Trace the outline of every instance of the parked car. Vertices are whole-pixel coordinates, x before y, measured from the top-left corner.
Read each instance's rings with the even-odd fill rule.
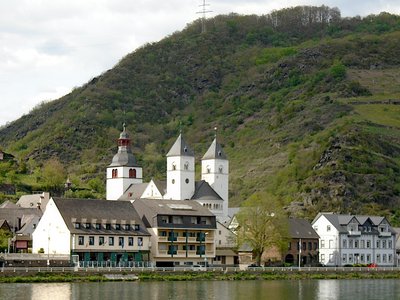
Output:
[[[206,267],[199,265],[193,265],[192,268],[193,271],[206,271]]]

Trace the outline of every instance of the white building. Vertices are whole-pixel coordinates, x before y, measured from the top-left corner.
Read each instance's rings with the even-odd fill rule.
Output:
[[[396,240],[396,234],[385,217],[373,216],[341,215],[330,213],[319,213],[311,224],[320,237],[319,254],[319,262],[328,266],[340,266],[356,264],[376,264],[379,266],[394,266],[396,254],[395,244]]]
[[[33,234],[33,253],[43,252],[51,255],[56,254],[77,255],[80,261],[101,264],[105,262],[121,265],[125,265],[129,262],[141,262],[149,260],[149,249],[150,235],[137,213],[130,202],[86,199],[73,199],[51,198],[43,215]]]
[[[195,160],[194,153],[186,142],[181,133],[167,154],[167,178],[166,182],[161,182],[152,180],[148,183],[142,183],[143,174],[142,169],[137,163],[135,158],[131,151],[129,138],[124,125],[124,129],[118,141],[118,152],[114,157],[112,162],[107,169],[107,200],[163,199],[168,200],[193,200],[198,202],[203,206],[209,209],[218,218],[226,218],[228,215],[228,205],[229,199],[228,195],[229,181],[229,162],[221,146],[215,138],[203,157],[201,164],[202,168],[200,181],[195,181]]]

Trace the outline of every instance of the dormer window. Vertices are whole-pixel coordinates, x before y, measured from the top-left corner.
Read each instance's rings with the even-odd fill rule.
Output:
[[[124,227],[124,228],[126,231],[130,230],[130,225],[129,224],[125,224]]]
[[[101,224],[100,223],[96,223],[95,226],[96,229],[100,230],[101,228]]]
[[[84,225],[85,229],[90,229],[91,228],[91,224],[89,223],[85,223]]]
[[[76,229],[80,229],[81,225],[80,227],[81,224],[79,222],[75,222],[77,223],[74,223],[74,228]]]
[[[120,230],[121,229],[121,225],[119,224],[115,224],[115,228],[116,230]]]

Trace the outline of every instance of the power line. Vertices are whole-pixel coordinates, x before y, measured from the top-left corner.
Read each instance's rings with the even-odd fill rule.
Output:
[[[205,33],[206,31],[206,25],[205,21],[206,19],[206,15],[207,13],[211,13],[213,11],[206,9],[211,5],[207,3],[206,4],[206,0],[203,0],[203,3],[198,7],[201,7],[201,10],[195,13],[198,14],[202,14],[201,23],[202,24],[202,28],[201,33]]]

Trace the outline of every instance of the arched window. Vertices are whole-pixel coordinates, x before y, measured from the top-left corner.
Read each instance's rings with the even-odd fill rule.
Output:
[[[173,163],[172,164],[172,170],[176,170],[176,166],[175,162]]]
[[[206,170],[208,174],[211,173],[211,169],[209,165],[208,167],[207,165]]]
[[[136,169],[129,169],[129,178],[136,178],[137,174],[136,176]]]
[[[118,176],[118,170],[117,169],[113,169],[112,172],[112,178],[117,178]]]
[[[218,169],[220,174],[221,173],[223,172],[223,168],[221,164]]]
[[[185,162],[184,166],[184,170],[188,170],[189,168],[189,162]]]

